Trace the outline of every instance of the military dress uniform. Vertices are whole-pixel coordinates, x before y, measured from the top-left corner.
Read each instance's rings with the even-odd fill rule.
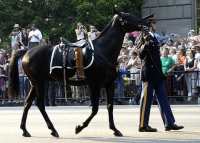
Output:
[[[179,126],[175,124],[175,120],[171,109],[167,98],[164,80],[165,80],[165,77],[162,71],[162,67],[160,57],[160,49],[158,40],[156,38],[153,33],[149,32],[148,42],[144,44],[144,46],[140,51],[140,57],[142,61],[141,79],[142,81],[142,89],[140,105],[140,116],[139,131],[142,132],[155,132],[158,130],[149,126],[149,120],[151,105],[153,100],[153,96],[155,95],[158,102],[159,107],[161,114],[161,116],[165,126],[165,130],[178,130],[183,128],[183,126]]]

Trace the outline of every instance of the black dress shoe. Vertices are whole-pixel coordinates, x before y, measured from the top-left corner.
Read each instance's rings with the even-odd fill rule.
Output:
[[[155,128],[149,127],[151,126],[147,126],[145,127],[141,127],[139,128],[139,132],[157,132],[157,129]]]
[[[175,124],[165,127],[165,131],[175,130],[179,130],[184,128],[184,126],[179,126]]]

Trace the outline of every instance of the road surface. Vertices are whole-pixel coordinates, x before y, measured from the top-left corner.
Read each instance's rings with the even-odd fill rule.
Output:
[[[51,119],[61,138],[55,138],[51,136],[49,131],[38,109],[33,106],[30,110],[29,115],[27,121],[27,128],[33,137],[27,138],[22,137],[22,132],[19,128],[23,107],[0,107],[0,143],[160,143],[158,142],[167,143],[200,143],[200,105],[194,105],[172,106],[173,111],[178,124],[186,126],[183,130],[179,131],[165,132],[158,108],[155,106],[152,107],[150,121],[150,125],[158,129],[158,133],[142,133],[138,132],[139,106],[126,105],[128,106],[115,106],[114,111],[114,116],[117,128],[123,133],[124,137],[115,137],[112,132],[108,127],[108,120],[107,111],[105,106],[100,106],[100,110],[96,116],[92,121],[90,125],[79,134],[75,135],[74,130],[76,125],[82,123],[88,116],[91,110],[91,108],[87,106],[76,106],[54,107],[47,107],[47,112]]]

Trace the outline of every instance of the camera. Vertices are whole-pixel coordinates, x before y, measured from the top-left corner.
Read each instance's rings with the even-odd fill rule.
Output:
[[[82,24],[80,27],[80,29],[83,29],[84,28]]]

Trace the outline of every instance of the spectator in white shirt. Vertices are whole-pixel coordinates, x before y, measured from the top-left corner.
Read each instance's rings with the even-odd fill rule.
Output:
[[[29,41],[29,48],[32,48],[39,45],[42,39],[42,34],[39,29],[35,27],[35,24],[33,24],[31,28],[31,32],[30,30],[28,37]]]
[[[195,51],[196,51],[195,55],[195,59],[198,59],[199,61],[200,57],[200,45],[195,45],[197,46],[194,46]]]

